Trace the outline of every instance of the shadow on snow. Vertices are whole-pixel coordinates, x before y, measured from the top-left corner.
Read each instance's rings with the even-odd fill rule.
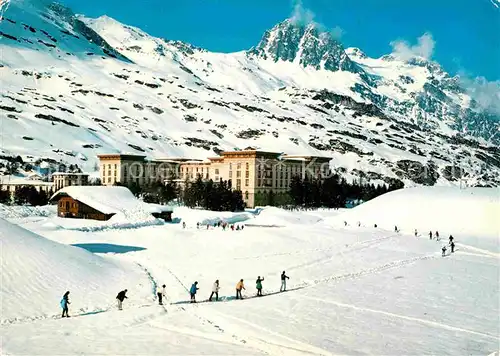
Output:
[[[72,246],[82,248],[92,253],[116,253],[121,254],[125,253],[145,250],[146,248],[135,246],[131,246],[119,245],[103,243],[83,243],[79,244],[72,244]]]
[[[257,298],[261,298],[280,294],[305,288],[307,286],[299,286],[301,287],[292,288],[282,292],[278,291],[271,292],[264,294],[261,296],[254,295],[245,297],[242,300],[252,299]],[[185,301],[180,301],[171,303],[171,305],[191,304],[210,303],[215,303],[215,296],[212,301],[207,300],[209,299],[198,301],[195,303],[191,303],[189,300]],[[235,301],[237,300],[235,296],[220,296],[217,302],[228,302]]]

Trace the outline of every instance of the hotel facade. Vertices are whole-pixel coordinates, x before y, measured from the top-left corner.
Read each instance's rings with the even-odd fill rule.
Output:
[[[165,181],[173,179],[182,184],[187,181],[194,181],[199,177],[203,180],[217,182],[221,180],[231,181],[232,188],[241,191],[247,207],[253,207],[267,203],[267,198],[271,193],[278,199],[288,191],[291,181],[294,176],[323,179],[329,174],[329,163],[332,158],[304,155],[289,155],[273,152],[253,150],[223,152],[217,157],[212,157],[205,160],[192,160],[180,158],[170,158],[162,160],[146,160],[145,156],[111,154],[113,155],[99,155],[101,179],[103,185],[113,185],[117,183],[128,185],[133,182],[141,186],[147,185],[157,181]]]

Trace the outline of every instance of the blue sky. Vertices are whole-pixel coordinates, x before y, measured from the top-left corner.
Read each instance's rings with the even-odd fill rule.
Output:
[[[59,0],[77,12],[94,18],[105,14],[121,22],[138,27],[155,36],[188,42],[212,51],[230,52],[243,50],[257,44],[264,31],[300,10],[301,16],[311,17],[318,23],[340,35],[341,42],[347,47],[353,46],[361,48],[368,56],[376,57],[392,52],[395,44],[399,50],[420,50],[443,65],[447,72],[465,74],[470,77],[484,76],[488,80],[500,80],[500,0],[302,0],[298,7],[296,0],[111,0]],[[419,46],[416,42],[425,33]]]

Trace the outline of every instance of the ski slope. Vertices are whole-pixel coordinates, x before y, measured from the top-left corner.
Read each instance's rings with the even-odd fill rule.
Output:
[[[77,248],[59,244],[80,246],[79,253],[90,261],[98,258],[105,267],[120,263],[127,272],[127,280],[109,281],[102,291],[112,301],[119,289],[128,288],[130,300],[125,300],[123,311],[95,308],[93,315],[78,310],[90,298],[97,307],[104,303],[92,288],[85,288],[95,277],[91,269],[76,278],[82,280],[79,284],[50,286],[58,292],[49,297],[42,282],[30,295],[38,293],[51,299],[53,313],[57,314],[59,297],[68,288],[74,300],[69,313],[78,317],[62,320],[47,319],[34,305],[32,312],[41,316],[39,321],[23,320],[4,322],[1,327],[3,352],[8,355],[31,354],[102,354],[199,354],[284,355],[393,354],[488,355],[498,350],[500,340],[499,299],[499,251],[487,219],[477,221],[477,216],[464,214],[450,226],[444,209],[433,212],[435,229],[453,228],[458,250],[442,258],[440,249],[447,236],[443,232],[441,241],[429,240],[428,235],[413,237],[413,226],[422,227],[421,207],[441,206],[446,200],[458,210],[498,209],[498,190],[485,188],[481,191],[433,188],[427,192],[408,189],[387,194],[351,210],[288,211],[267,207],[233,215],[238,224],[246,225],[244,230],[234,231],[211,227],[195,228],[198,221],[232,220],[231,214],[179,208],[173,214],[188,225],[184,230],[181,223],[97,231],[77,231],[64,229],[55,215],[24,216],[12,214],[9,220],[51,240],[64,251],[58,254],[60,260],[66,260]],[[398,209],[408,212],[400,233],[394,233],[392,223],[374,228],[371,222],[385,205],[387,215]],[[198,301],[209,298],[214,279],[220,279],[220,302],[190,304],[187,291],[195,280],[199,282]],[[164,306],[157,305],[153,287],[166,283],[166,302]],[[40,280],[58,279],[62,274],[59,269],[48,268],[37,274]],[[244,300],[234,301],[235,286],[239,279],[245,279]],[[280,274],[284,269],[289,277],[287,293],[279,293]],[[256,297],[255,279],[263,275],[264,297]],[[23,287],[33,277],[28,273],[19,273],[17,283]],[[2,300],[12,303],[15,296],[2,290]],[[11,270],[22,270],[23,263],[11,263]],[[30,251],[33,263],[44,258]],[[37,343],[24,342],[35,335]],[[363,224],[351,223],[363,217]]]

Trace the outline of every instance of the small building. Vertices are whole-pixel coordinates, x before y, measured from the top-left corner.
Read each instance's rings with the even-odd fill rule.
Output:
[[[46,193],[50,193],[53,189],[53,182],[47,182],[39,180],[24,178],[16,178],[4,177],[0,177],[0,190],[5,190],[11,193],[13,193],[17,190],[23,187],[33,187],[39,192],[43,191]]]
[[[89,184],[89,175],[86,173],[72,173],[60,172],[56,172],[52,174],[54,186],[56,191],[63,188],[67,186],[85,186]]]
[[[69,186],[61,189],[51,197],[50,201],[57,201],[58,209],[58,216],[64,218],[90,219],[106,221],[117,215],[124,219],[151,218],[151,217],[160,218],[168,222],[172,221],[172,214],[173,210],[171,207],[162,205],[145,203],[137,199],[128,188],[120,186]]]

